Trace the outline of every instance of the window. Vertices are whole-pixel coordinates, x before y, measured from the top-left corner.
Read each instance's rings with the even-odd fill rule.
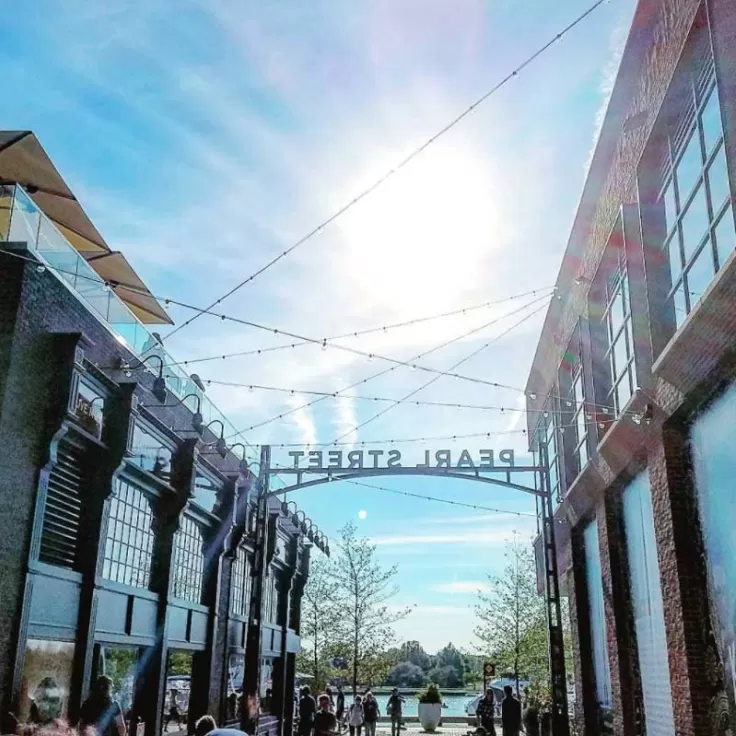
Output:
[[[175,557],[173,593],[175,597],[197,603],[201,603],[204,559],[202,534],[199,527],[195,521],[185,515],[182,520],[181,527],[175,536]]]
[[[131,444],[129,452],[129,460],[141,468],[150,472],[168,482],[170,475],[170,467],[174,446],[173,442],[166,441],[151,429],[136,421],[134,426]]]
[[[77,388],[76,397],[74,408],[74,414],[81,427],[97,438],[101,437],[103,422],[104,396],[84,381],[80,380]]]
[[[277,623],[278,610],[277,609],[277,594],[275,576],[273,571],[269,569],[264,585],[264,609],[263,620],[267,623]]]
[[[239,548],[233,564],[231,582],[231,590],[232,614],[242,616],[247,615],[247,607],[249,602],[250,578],[250,566],[247,561],[245,549]]]
[[[704,29],[705,38],[699,40],[701,47],[700,57],[689,61],[680,81],[682,91],[670,102],[680,110],[673,123],[663,132],[658,199],[665,222],[663,247],[669,267],[669,285],[668,304],[674,314],[675,324],[679,327],[701,298],[712,280],[736,246],[736,237],[717,83],[707,33]]]
[[[574,474],[577,475],[587,464],[589,457],[587,443],[587,425],[584,392],[584,377],[581,357],[582,351],[579,329],[571,341],[570,345],[563,358],[560,374],[560,386],[564,387],[565,407],[563,413],[565,426],[569,425],[566,431],[565,438],[570,437],[575,461]]]
[[[540,424],[539,443],[546,446],[549,471],[549,490],[557,500],[561,501],[560,445],[558,441],[555,402],[551,396],[544,410]]]
[[[584,530],[584,542],[589,614],[593,665],[598,704],[609,709],[611,705],[611,683],[609,661],[607,645],[607,637],[598,530],[597,521],[593,520]]]
[[[605,309],[602,321],[607,344],[606,357],[610,372],[610,389],[606,401],[613,409],[616,417],[620,414],[630,399],[636,386],[634,349],[627,269],[625,248],[622,243],[615,268],[605,284]]]
[[[103,561],[102,578],[134,587],[147,589],[149,585],[154,542],[154,533],[152,528],[153,516],[150,504],[144,493],[127,481],[119,480],[117,484],[117,492],[110,502],[110,509]]]
[[[193,503],[209,512],[213,512],[217,504],[217,497],[220,485],[198,468],[195,477],[195,483],[194,496],[192,500]]]

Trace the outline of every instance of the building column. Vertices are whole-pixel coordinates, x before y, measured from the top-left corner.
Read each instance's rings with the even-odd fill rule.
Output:
[[[164,706],[168,648],[168,607],[173,578],[174,537],[179,528],[181,514],[193,492],[198,438],[185,439],[171,460],[171,484],[177,492],[176,498],[158,501],[154,519],[155,533],[155,542],[151,574],[151,589],[159,595],[157,614],[157,642],[145,652],[141,674],[137,681],[135,702],[144,704],[138,713],[146,723],[146,736],[160,736]]]

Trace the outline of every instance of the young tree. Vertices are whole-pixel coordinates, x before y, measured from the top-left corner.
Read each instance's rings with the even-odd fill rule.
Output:
[[[474,632],[487,652],[492,653],[497,664],[503,670],[513,672],[517,683],[522,674],[532,681],[548,681],[549,674],[546,613],[544,598],[537,593],[535,560],[532,548],[515,540],[508,545],[506,556],[508,564],[501,576],[489,575],[490,593],[479,593],[479,603],[476,607],[476,617],[480,620]]]
[[[346,647],[346,656],[350,668],[352,689],[354,694],[360,682],[368,683],[379,681],[388,674],[389,660],[383,653],[387,650],[394,636],[392,625],[406,616],[411,609],[394,611],[386,603],[399,591],[393,581],[397,572],[396,566],[386,569],[380,566],[375,559],[376,547],[370,544],[367,539],[357,537],[355,524],[349,523],[341,529],[337,556],[333,563],[335,590],[338,601],[336,609],[339,613],[339,637]]]
[[[301,632],[303,644],[302,651],[298,656],[299,669],[310,671],[314,679],[313,686],[319,690],[324,687],[332,672],[329,660],[330,649],[335,643],[339,614],[335,597],[335,580],[330,562],[324,556],[311,559],[309,576],[302,600],[301,623]]]

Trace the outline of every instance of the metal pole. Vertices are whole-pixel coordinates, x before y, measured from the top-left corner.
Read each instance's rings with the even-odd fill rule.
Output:
[[[252,735],[257,734],[259,714],[259,694],[261,677],[262,649],[262,621],[264,606],[264,589],[267,570],[268,528],[268,500],[270,476],[270,446],[264,445],[261,449],[259,477],[257,483],[257,504],[255,534],[252,591],[249,607],[249,619],[247,633],[246,653],[241,710],[241,729]]]
[[[569,736],[569,719],[567,701],[567,689],[559,585],[559,578],[555,540],[554,515],[550,485],[547,446],[541,441],[539,446],[541,490],[545,493],[541,498],[542,512],[542,529],[545,563],[545,592],[547,613],[552,706],[552,736]]]

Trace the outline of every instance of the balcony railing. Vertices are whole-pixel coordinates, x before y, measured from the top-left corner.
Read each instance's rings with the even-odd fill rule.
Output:
[[[126,347],[141,360],[155,354],[164,361],[164,372],[169,390],[180,399],[190,394],[200,396],[201,410],[205,424],[218,419],[223,423],[225,436],[232,442],[240,441],[247,446],[245,439],[169,354],[152,334],[94,270],[34,202],[20,185],[0,185],[0,241],[25,242],[28,248],[102,323],[120,344]],[[196,401],[191,397],[184,402],[193,412],[196,408]],[[157,360],[147,369],[157,374],[159,365]],[[251,449],[249,460],[257,462],[258,458]]]

